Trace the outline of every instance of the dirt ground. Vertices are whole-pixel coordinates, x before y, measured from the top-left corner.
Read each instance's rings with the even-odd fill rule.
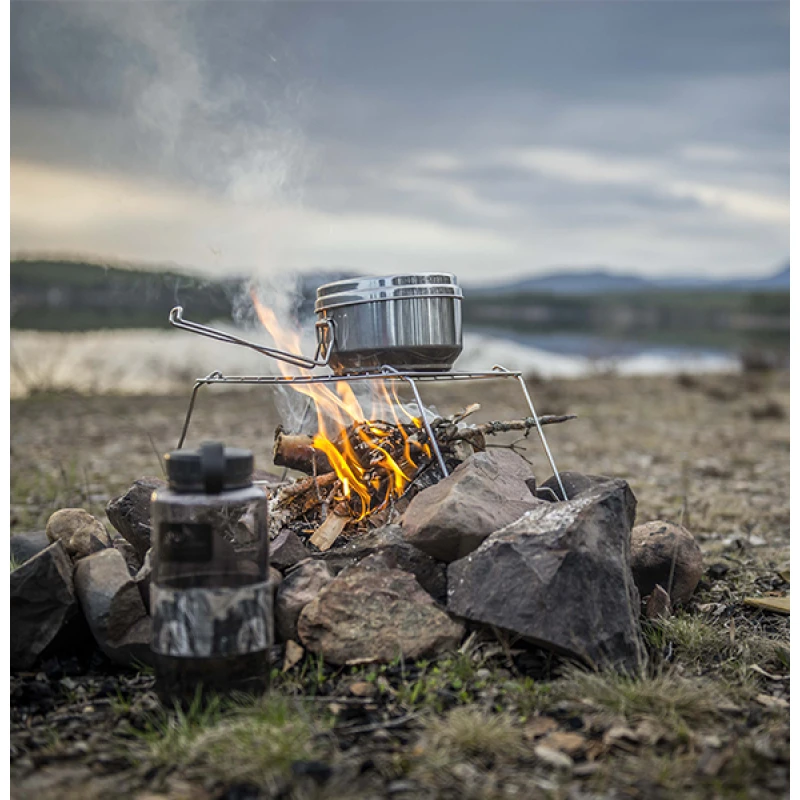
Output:
[[[166,721],[154,710],[147,676],[49,673],[12,678],[12,785],[15,797],[104,797],[111,791],[134,797],[558,797],[788,797],[789,618],[747,607],[743,598],[788,591],[789,529],[789,379],[785,371],[730,375],[627,378],[604,375],[583,379],[528,382],[539,413],[574,413],[579,419],[546,430],[558,468],[626,478],[638,499],[637,523],[658,519],[680,522],[693,532],[705,553],[707,570],[694,599],[671,620],[644,628],[652,663],[650,675],[635,683],[590,676],[533,656],[517,643],[490,644],[482,634],[444,664],[334,670],[307,660],[276,679],[272,702],[291,703],[271,737],[287,735],[286,719],[302,716],[306,739],[292,729],[297,749],[253,770],[224,771],[219,760],[253,765],[255,758],[244,743],[233,757],[224,750],[203,750],[190,733],[223,724],[217,719]],[[89,396],[41,394],[11,403],[11,533],[43,528],[50,512],[78,505],[103,518],[105,503],[141,475],[161,475],[160,455],[176,446],[188,400],[186,396]],[[201,390],[187,445],[213,438],[255,450],[258,467],[270,469],[272,435],[280,416],[268,389],[226,391],[214,386]],[[523,396],[514,382],[425,384],[423,399],[444,415],[480,401],[475,421],[525,416]],[[525,451],[541,481],[552,473],[537,440],[532,435]],[[350,689],[362,682],[373,688],[362,697]],[[171,739],[177,729],[186,734],[183,749]]]

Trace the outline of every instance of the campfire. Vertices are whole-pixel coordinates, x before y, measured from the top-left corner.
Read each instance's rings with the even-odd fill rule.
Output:
[[[271,524],[294,528],[297,533],[310,534],[310,542],[322,551],[328,549],[342,533],[353,533],[386,523],[393,509],[406,504],[414,494],[444,477],[435,461],[422,416],[427,412],[437,447],[449,469],[462,462],[472,452],[486,450],[486,435],[515,430],[527,432],[536,424],[534,419],[469,426],[463,421],[481,408],[474,403],[450,418],[442,418],[401,401],[394,384],[384,379],[370,383],[369,405],[361,405],[348,381],[337,381],[333,388],[321,383],[297,383],[290,380],[286,385],[308,397],[316,410],[317,430],[316,434],[288,433],[280,425],[276,431],[273,453],[273,463],[309,475],[280,489],[271,506]],[[281,327],[274,312],[251,295],[259,319],[278,347],[301,358],[298,335]],[[289,379],[297,376],[297,368],[279,361],[282,376]],[[539,419],[540,424],[550,424],[573,418],[551,416]]]
[[[558,484],[560,500],[566,496],[541,426],[574,418],[570,416],[538,417],[521,373],[496,366],[485,372],[450,371],[461,350],[461,290],[452,274],[425,273],[339,281],[319,287],[315,306],[317,350],[313,359],[302,354],[298,332],[281,324],[274,312],[250,292],[256,315],[279,349],[269,347],[184,319],[181,307],[174,308],[169,318],[172,325],[215,339],[245,346],[277,360],[281,376],[231,377],[215,372],[196,382],[178,446],[183,446],[199,388],[204,385],[232,383],[287,388],[305,396],[316,413],[316,430],[310,433],[277,428],[272,459],[276,465],[306,473],[307,477],[284,485],[271,497],[270,524],[274,535],[285,527],[305,536],[319,550],[328,550],[341,534],[349,535],[391,522],[394,512],[402,512],[416,493],[440,481],[473,453],[487,449],[486,436],[512,431],[527,433],[535,427]],[[464,421],[481,408],[474,403],[445,418],[424,407],[417,384],[427,381],[482,380],[514,380],[520,387],[531,415],[517,420],[470,424]],[[398,393],[398,385],[410,390],[414,400],[403,400]],[[316,367],[328,367],[333,374],[312,374]]]

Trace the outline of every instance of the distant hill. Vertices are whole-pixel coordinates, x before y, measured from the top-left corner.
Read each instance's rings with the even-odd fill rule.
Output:
[[[788,291],[790,287],[790,268],[788,264],[774,274],[763,278],[741,279],[661,278],[653,279],[626,273],[618,273],[602,268],[581,270],[555,271],[543,275],[491,286],[467,287],[470,293],[501,295],[518,292],[582,295],[645,292],[656,290],[664,290],[753,291]]]
[[[233,301],[242,291],[242,280],[210,280],[169,269],[162,270],[127,268],[76,261],[19,259],[10,263],[11,327],[50,330],[87,330],[100,328],[167,327],[170,308],[180,304],[191,309],[193,319],[206,322],[215,318],[230,317]]]

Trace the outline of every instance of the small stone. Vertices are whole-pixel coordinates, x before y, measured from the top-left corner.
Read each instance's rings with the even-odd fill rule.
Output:
[[[538,716],[530,719],[526,724],[524,730],[524,735],[527,740],[539,738],[557,729],[558,723],[553,718],[545,716]]]
[[[45,549],[52,544],[47,535],[45,530],[13,534],[10,538],[10,556],[12,560],[18,564],[22,564]]]
[[[349,693],[356,697],[363,698],[373,697],[376,693],[377,689],[374,683],[364,682],[362,681],[351,684],[348,688]]]
[[[28,560],[10,574],[10,621],[11,625],[10,658],[12,670],[27,669],[33,665],[41,654],[78,610],[73,583],[73,567],[62,540],[58,540]]]
[[[553,769],[564,770],[571,770],[573,766],[573,760],[566,754],[543,744],[534,747],[534,755],[542,762]]]
[[[81,508],[66,508],[54,512],[47,521],[46,534],[50,542],[63,541],[67,552],[74,561],[84,558],[92,553],[98,552],[111,546],[111,540],[102,522]]]
[[[703,574],[703,556],[699,546],[690,532],[685,527],[657,520],[634,527],[631,536],[631,567],[636,585],[642,596],[650,595],[656,585],[660,585],[670,596],[673,603],[682,604],[689,600]]]
[[[282,672],[286,672],[298,663],[302,659],[305,652],[304,648],[296,642],[292,640],[287,640],[285,647],[285,651]]]
[[[166,481],[153,477],[144,477],[136,480],[125,493],[111,500],[106,507],[106,515],[113,526],[134,548],[142,559],[151,545],[151,520],[150,505],[153,492],[167,487]]]
[[[408,661],[435,655],[458,646],[464,633],[464,626],[451,618],[439,608],[411,574],[394,569],[385,571],[357,570],[338,576],[320,591],[316,598],[303,609],[298,620],[299,639],[309,651],[321,655],[329,664],[340,665],[378,662],[387,663],[400,656]]]
[[[713,580],[718,580],[724,578],[730,571],[730,565],[720,562],[715,562],[708,567],[707,572],[708,576]]]
[[[575,657],[597,668],[613,668],[636,675],[644,663],[645,654],[639,625],[640,599],[631,575],[629,560],[630,522],[635,512],[636,500],[625,480],[610,480],[580,494],[573,500],[557,503],[543,503],[520,519],[492,535],[473,553],[448,567],[448,610],[459,617],[511,631],[539,646]]]
[[[289,529],[283,529],[274,540],[270,541],[270,554],[269,559],[271,564],[280,570],[284,571],[312,555],[296,534]]]
[[[647,619],[667,618],[671,616],[671,600],[669,594],[657,583],[647,600],[646,605],[645,615]]]
[[[278,589],[275,601],[275,626],[278,637],[283,641],[298,640],[297,622],[301,612],[334,577],[324,562],[310,559],[299,564],[287,573]]]
[[[93,636],[103,652],[115,663],[131,666],[137,661],[147,664],[151,663],[150,645],[152,629],[151,620],[147,613],[138,587],[130,575],[122,555],[113,547],[84,558],[77,564],[74,577],[76,592]]]
[[[541,502],[532,496],[526,480],[531,477],[530,467],[522,457],[510,450],[493,450],[473,454],[454,470],[451,475],[416,495],[412,500],[402,519],[403,534],[406,541],[438,560],[449,563],[465,556],[476,549],[491,533],[518,519]]]
[[[557,731],[552,733],[543,740],[542,745],[561,752],[565,753],[573,758],[585,751],[587,745],[587,741],[585,737],[578,733]]]

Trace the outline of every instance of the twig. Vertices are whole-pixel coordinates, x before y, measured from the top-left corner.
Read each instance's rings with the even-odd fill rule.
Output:
[[[536,427],[536,421],[532,416],[521,420],[503,421],[492,421],[473,426],[473,429],[477,430],[484,434],[494,434],[520,430],[529,430]],[[557,424],[576,419],[577,415],[544,415],[538,417],[539,425],[544,425]]]
[[[339,734],[359,734],[403,726],[410,721],[423,715],[418,712],[414,712],[399,718],[383,722],[360,726],[350,727],[334,727],[333,732]]]

